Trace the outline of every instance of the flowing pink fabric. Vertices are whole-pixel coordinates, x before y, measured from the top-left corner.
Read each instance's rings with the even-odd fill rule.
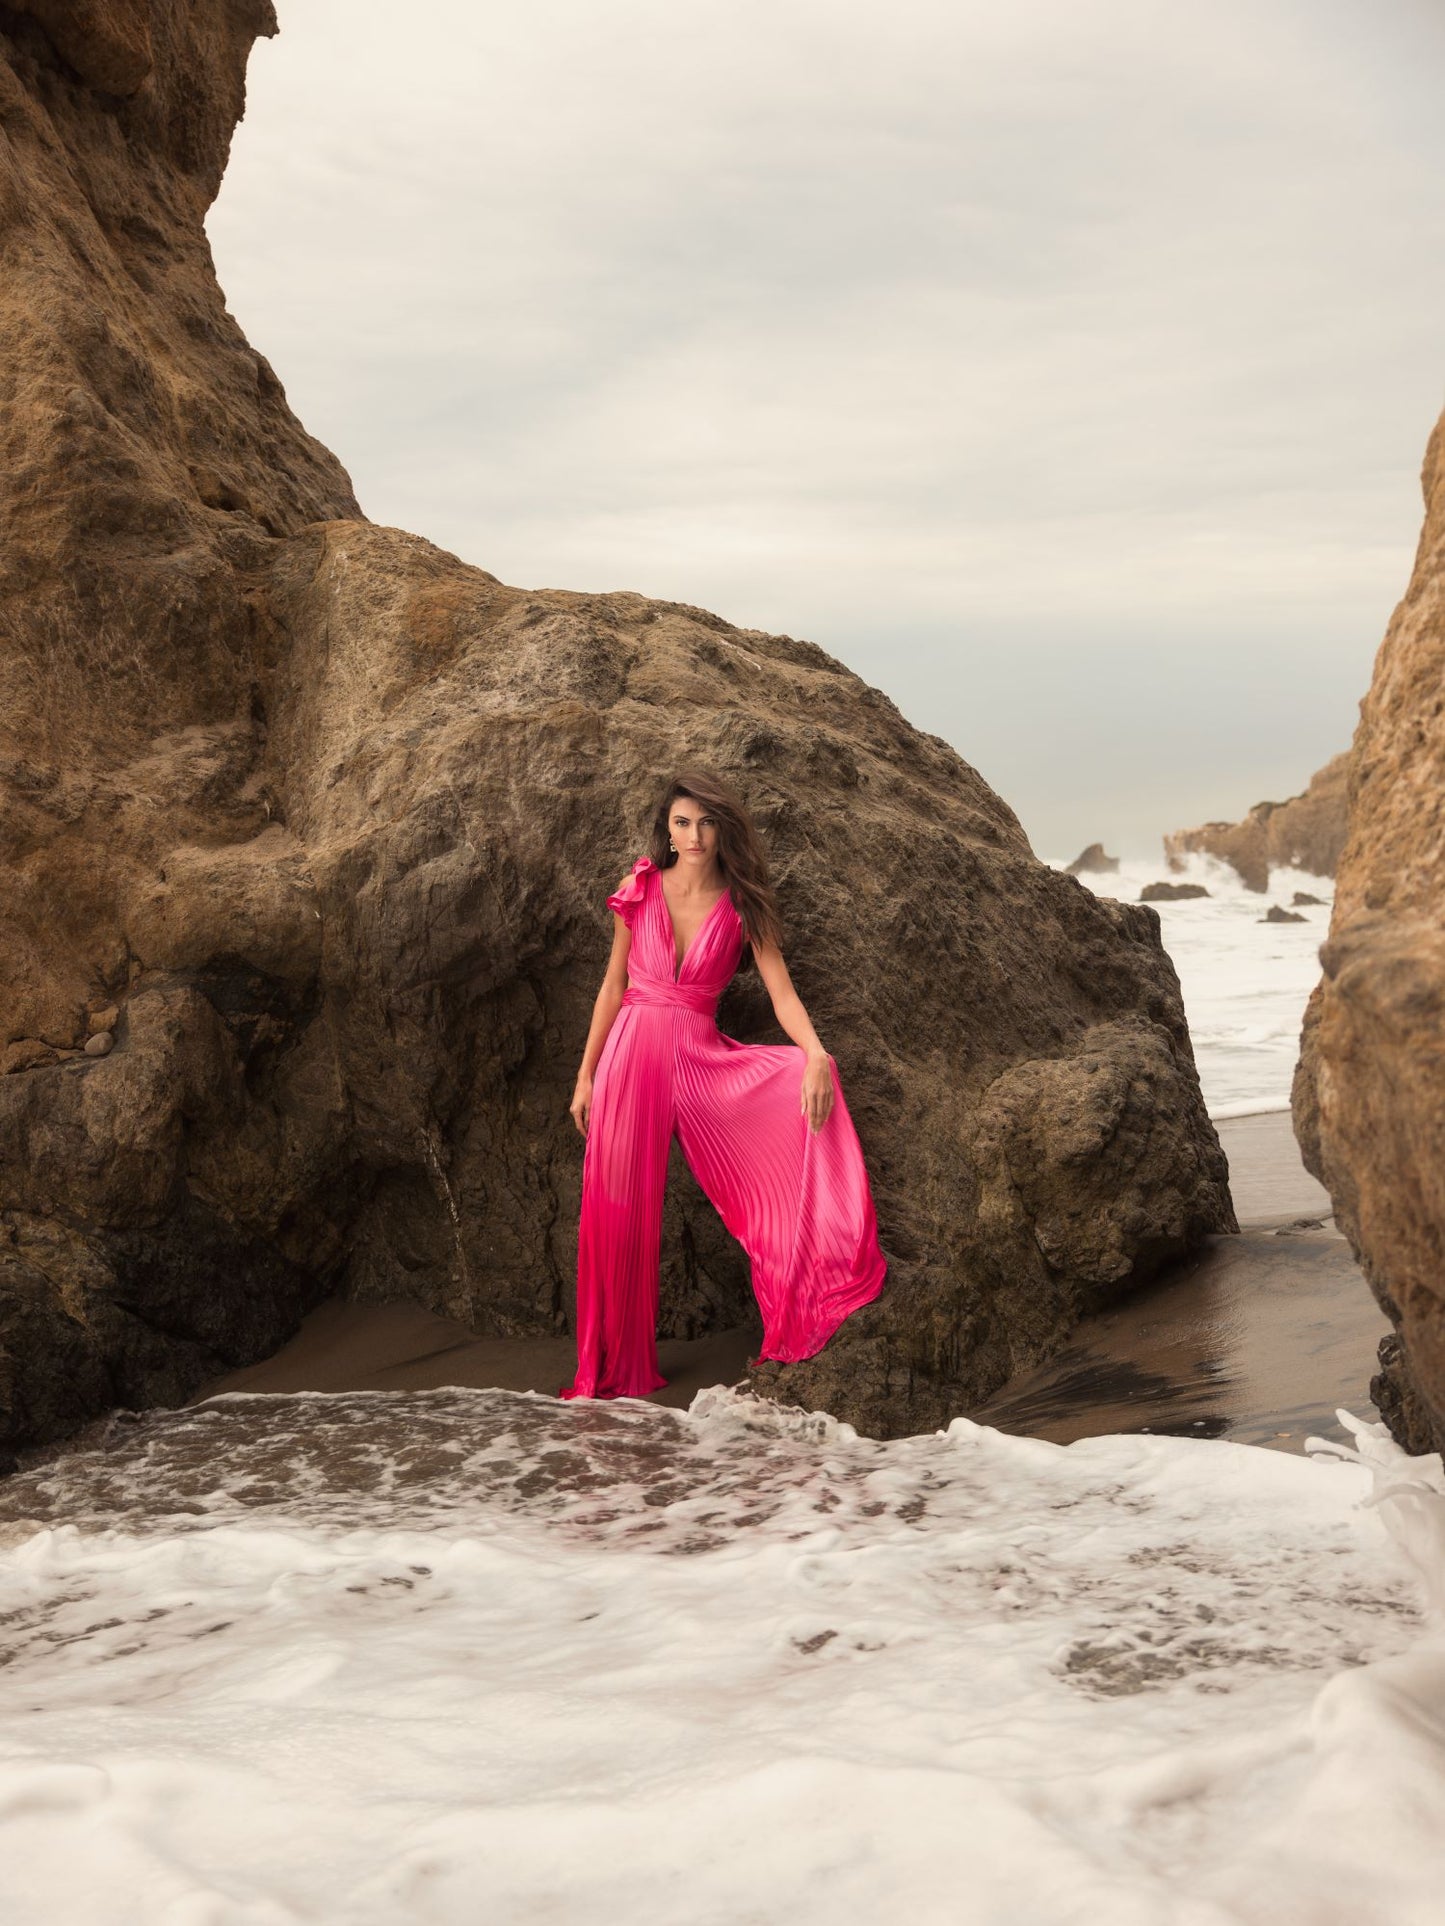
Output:
[[[632,876],[607,902],[630,928],[629,984],[597,1065],[583,1166],[577,1301],[578,1369],[562,1397],[642,1396],[663,1386],[656,1349],[661,1219],[669,1146],[676,1134],[692,1172],[751,1261],[752,1283],[764,1323],[761,1357],[795,1362],[819,1352],[846,1317],[881,1293],[886,1265],[877,1240],[875,1212],[862,1153],[832,1058],[834,1104],[821,1130],[811,1133],[799,1104],[806,1053],[795,1045],[745,1045],[719,1032],[713,1017],[718,1000],[736,967],[744,939],[742,921],[726,892],[713,907],[676,968],[676,941],[657,866],[646,856],[634,864]]]

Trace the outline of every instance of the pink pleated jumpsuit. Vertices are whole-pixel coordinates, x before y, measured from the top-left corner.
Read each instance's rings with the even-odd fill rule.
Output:
[[[795,1045],[745,1045],[718,1032],[713,1012],[739,960],[745,930],[728,893],[719,898],[676,967],[674,931],[656,864],[644,856],[608,904],[630,927],[629,984],[596,1068],[583,1167],[577,1298],[578,1369],[562,1398],[641,1396],[664,1386],[656,1351],[661,1223],[668,1153],[674,1134],[700,1184],[751,1260],[752,1285],[763,1317],[762,1357],[794,1362],[817,1354],[848,1315],[879,1295],[886,1275],[866,1168],[832,1058],[834,1104],[821,1130],[812,1133],[799,1104],[806,1053]]]

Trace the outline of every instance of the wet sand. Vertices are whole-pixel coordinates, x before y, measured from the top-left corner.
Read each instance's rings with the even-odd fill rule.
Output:
[[[1304,1168],[1287,1110],[1219,1121],[1215,1126],[1229,1162],[1231,1191],[1241,1231],[1273,1229],[1305,1216],[1332,1221],[1332,1203],[1328,1193]]]
[[[1134,1431],[1222,1437],[1297,1451],[1307,1434],[1335,1432],[1337,1405],[1374,1418],[1368,1390],[1379,1339],[1388,1328],[1330,1215],[1330,1199],[1300,1163],[1288,1112],[1220,1122],[1241,1236],[1214,1238],[1162,1280],[1080,1326],[1056,1358],[1012,1381],[969,1415],[995,1426],[1066,1443],[1085,1436]],[[480,1339],[459,1324],[411,1305],[353,1305],[334,1298],[313,1311],[294,1338],[271,1358],[213,1381],[194,1401],[219,1393],[429,1389],[455,1385],[553,1393],[571,1377],[576,1356],[570,1338]],[[658,1355],[669,1384],[653,1401],[684,1408],[704,1385],[738,1383],[757,1334],[740,1329],[691,1342],[662,1341]]]
[[[219,1393],[430,1389],[455,1386],[555,1393],[572,1378],[577,1357],[572,1338],[478,1338],[461,1324],[412,1305],[355,1305],[331,1298],[309,1315],[294,1338],[272,1357],[210,1383],[192,1402]],[[659,1366],[670,1383],[649,1401],[683,1408],[700,1388],[740,1381],[760,1336],[758,1331],[730,1330],[697,1341],[660,1340]]]
[[[983,1422],[1061,1443],[1118,1431],[1220,1437],[1299,1452],[1307,1435],[1338,1436],[1337,1406],[1376,1420],[1369,1390],[1379,1340],[1389,1328],[1333,1219],[1329,1196],[1302,1167],[1288,1112],[1221,1121],[1217,1127],[1227,1155],[1240,1236],[1214,1238],[1158,1282],[1077,1328],[1059,1355],[1011,1381],[971,1415]]]

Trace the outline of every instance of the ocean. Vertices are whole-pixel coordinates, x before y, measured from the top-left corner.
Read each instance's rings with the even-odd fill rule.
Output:
[[[1162,861],[1122,860],[1117,874],[1082,876],[1078,879],[1097,894],[1137,903],[1146,884],[1159,881],[1200,885],[1210,891],[1208,897],[1151,905],[1160,913],[1162,941],[1178,972],[1206,1106],[1217,1119],[1288,1108],[1305,1003],[1320,974],[1318,951],[1327,934],[1333,896],[1333,880],[1292,869],[1275,869],[1264,896],[1246,889],[1233,869],[1212,857],[1194,855],[1178,873],[1166,870]],[[1273,904],[1302,917],[1299,923],[1271,923],[1261,920]],[[1323,899],[1318,906],[1292,906],[1296,893]]]

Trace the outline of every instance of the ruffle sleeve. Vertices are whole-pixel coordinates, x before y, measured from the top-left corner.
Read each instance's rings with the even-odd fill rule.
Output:
[[[615,892],[608,897],[607,902],[609,908],[622,917],[629,930],[633,927],[636,914],[644,899],[648,875],[655,870],[655,865],[649,857],[644,856],[635,862],[631,877]]]

